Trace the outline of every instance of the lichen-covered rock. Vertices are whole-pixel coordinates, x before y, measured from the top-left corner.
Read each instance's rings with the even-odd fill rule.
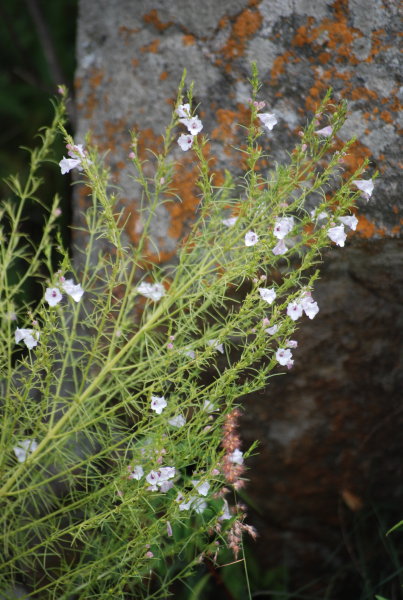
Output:
[[[285,161],[297,134],[331,85],[336,99],[348,99],[350,114],[340,134],[340,143],[354,134],[358,137],[344,167],[351,173],[364,157],[371,157],[370,172],[380,170],[372,200],[357,207],[358,227],[349,239],[347,249],[325,255],[325,268],[316,293],[322,311],[315,321],[302,323],[295,370],[285,377],[275,378],[265,391],[249,401],[245,423],[245,438],[262,440],[259,458],[254,459],[249,493],[264,510],[261,525],[262,540],[272,549],[279,540],[292,558],[291,563],[303,568],[306,560],[320,565],[340,540],[339,503],[353,511],[387,495],[392,505],[403,492],[395,483],[403,478],[399,469],[401,418],[398,405],[403,385],[399,354],[403,315],[400,302],[403,294],[401,254],[402,197],[399,185],[399,142],[402,92],[398,48],[398,3],[391,0],[250,0],[215,1],[176,0],[81,0],[77,44],[78,65],[76,83],[79,139],[89,128],[101,150],[110,150],[110,162],[118,184],[123,188],[122,201],[131,214],[125,233],[135,243],[141,227],[136,194],[126,163],[130,147],[129,128],[141,129],[140,148],[156,147],[169,117],[183,68],[195,82],[195,98],[216,159],[214,166],[219,181],[225,167],[238,169],[229,145],[238,143],[241,130],[235,123],[245,121],[249,91],[247,83],[252,59],[257,62],[263,83],[261,96],[280,122],[269,138],[272,161]],[[195,168],[189,155],[182,170],[175,175],[175,183],[183,202],[170,209],[162,207],[152,231],[162,260],[170,260],[199,202],[192,185]],[[76,197],[75,222],[85,198]],[[272,565],[282,557],[270,550]]]

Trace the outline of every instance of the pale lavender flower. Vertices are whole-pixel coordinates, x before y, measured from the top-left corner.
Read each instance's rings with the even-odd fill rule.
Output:
[[[158,489],[157,484],[159,481],[159,475],[157,471],[151,470],[149,474],[146,476],[146,480],[150,485],[151,486],[147,488],[149,491],[157,491]]]
[[[191,114],[190,104],[188,103],[184,104],[182,104],[177,107],[176,110],[177,115],[181,118],[189,118]]]
[[[207,503],[201,498],[195,498],[193,501],[192,505],[192,509],[198,514],[202,514],[207,507]]]
[[[274,335],[278,330],[278,325],[274,324],[274,325],[266,329],[265,328],[265,332],[269,334],[270,335]]]
[[[280,240],[290,233],[294,226],[294,217],[282,217],[275,220],[273,232],[274,236]]]
[[[276,255],[282,255],[286,253],[287,251],[288,250],[284,240],[285,239],[281,239],[272,250],[273,254]]]
[[[136,465],[138,466],[133,467],[128,477],[130,479],[140,480],[143,476],[144,475],[144,471],[141,465]]]
[[[154,283],[154,284],[142,281],[137,288],[138,293],[151,300],[155,302],[158,301],[165,295],[166,291],[162,283]]]
[[[298,342],[295,340],[289,340],[286,345],[287,345],[288,348],[296,348],[298,346]]]
[[[347,236],[345,232],[343,224],[338,226],[330,227],[327,233],[328,237],[340,247],[344,247],[345,241]]]
[[[259,293],[262,299],[268,303],[268,304],[272,304],[276,297],[276,293],[274,289],[275,288],[259,288]]]
[[[235,449],[229,456],[228,458],[231,463],[241,465],[244,463],[243,452],[238,449]]]
[[[37,345],[40,337],[40,332],[36,330],[31,329],[17,328],[15,332],[15,342],[17,343],[24,342],[28,349],[31,349]]]
[[[181,134],[178,139],[177,142],[180,147],[182,151],[186,151],[190,149],[192,147],[194,139],[194,136],[190,134]]]
[[[29,455],[37,449],[38,445],[35,439],[26,439],[19,442],[12,448],[18,461],[22,463],[25,462]]]
[[[228,217],[230,218],[222,219],[222,222],[225,226],[230,227],[234,226],[238,218],[239,217]]]
[[[192,480],[191,482],[201,496],[207,496],[208,492],[210,488],[210,484],[206,481],[200,483],[200,480]]]
[[[65,174],[70,172],[72,169],[81,167],[81,160],[77,158],[69,158],[63,157],[59,164],[61,170],[61,174]]]
[[[207,400],[206,399],[203,406],[203,410],[209,413],[215,412],[217,410],[215,406],[211,401]]]
[[[279,348],[276,353],[276,358],[279,364],[283,366],[286,366],[292,359],[292,353],[290,349],[286,348]]]
[[[250,231],[245,234],[244,242],[245,240],[245,246],[249,247],[252,246],[253,246],[258,243],[259,239],[259,237],[255,232],[251,231]]]
[[[186,420],[183,415],[179,414],[180,415],[177,415],[168,420],[168,422],[171,426],[179,428],[184,426],[186,422]]]
[[[156,396],[151,396],[151,409],[155,411],[157,414],[161,414],[163,410],[167,405],[167,403],[163,395],[162,397]]]
[[[338,217],[338,220],[342,222],[344,225],[349,227],[350,229],[355,230],[358,223],[358,219],[354,215],[350,216]]]
[[[231,519],[233,515],[230,512],[228,503],[226,499],[223,499],[224,506],[223,511],[219,518],[217,519],[220,521],[228,520]]]
[[[190,134],[195,135],[196,135],[202,130],[203,126],[203,125],[200,119],[196,116],[192,117],[179,119],[180,122],[184,124],[187,128]]]
[[[259,113],[257,115],[263,126],[267,128],[270,132],[272,130],[274,126],[278,123],[276,116],[272,113]]]
[[[166,525],[167,527],[167,533],[168,537],[172,537],[173,533],[171,523],[170,525],[170,521],[167,521]]]
[[[358,180],[353,180],[353,184],[355,184],[358,189],[362,192],[362,196],[368,201],[372,194],[374,188],[374,184],[372,180],[373,179],[367,180],[360,179]]]
[[[333,128],[331,126],[327,126],[323,128],[314,132],[316,135],[320,135],[326,137],[327,137],[331,136],[333,132]]]
[[[208,345],[212,347],[216,350],[223,354],[224,352],[224,348],[222,343],[218,343],[218,340],[214,339],[212,339],[207,341]]]
[[[59,289],[57,288],[47,288],[45,292],[45,299],[51,307],[52,307],[58,304],[62,299],[62,295]]]
[[[303,310],[308,317],[312,320],[316,315],[319,311],[319,307],[317,303],[313,299],[310,294],[305,294],[307,295],[303,296],[300,302]]]
[[[68,280],[64,280],[61,284],[62,289],[66,292],[66,294],[70,296],[75,302],[79,302],[84,292],[80,284],[74,284],[74,283],[73,279],[66,279]]]
[[[292,318],[291,319],[295,321],[302,316],[303,312],[303,309],[300,303],[296,301],[292,301],[294,302],[289,303],[287,307],[287,315]]]

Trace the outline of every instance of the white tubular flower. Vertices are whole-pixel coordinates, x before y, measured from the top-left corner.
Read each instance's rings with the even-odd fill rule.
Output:
[[[317,135],[324,136],[322,137],[327,137],[331,136],[333,132],[333,128],[331,126],[327,126],[323,128],[314,132]]]
[[[187,128],[189,133],[194,136],[195,135],[196,135],[203,129],[203,125],[200,119],[196,116],[193,117],[180,119],[179,121],[184,124]]]
[[[59,289],[57,288],[47,288],[45,292],[45,299],[51,307],[52,307],[58,304],[62,299],[62,295]]]
[[[62,288],[66,293],[68,295],[76,302],[79,302],[84,292],[80,284],[74,284],[74,283],[73,279],[66,279],[61,285]]]
[[[274,226],[273,233],[276,238],[280,240],[284,239],[286,235],[291,232],[294,226],[294,217],[283,217],[275,220]]]
[[[191,115],[191,111],[189,102],[185,104],[182,104],[177,107],[176,111],[177,115],[181,118],[189,118]]]
[[[272,113],[261,113],[257,115],[263,126],[267,128],[270,132],[272,130],[274,126],[278,123],[276,116]]]
[[[171,426],[179,428],[184,426],[186,422],[186,420],[183,415],[179,414],[180,415],[175,416],[170,419],[168,419],[168,422]]]
[[[275,288],[259,288],[259,293],[262,299],[268,303],[268,304],[272,304],[276,297],[276,293],[274,289]]]
[[[290,349],[286,348],[279,348],[276,353],[276,358],[279,364],[283,366],[285,366],[289,364],[292,360],[292,353]]]
[[[207,496],[208,492],[210,488],[210,484],[207,481],[200,483],[200,480],[192,480],[191,482],[201,496]]]
[[[157,413],[157,414],[161,414],[163,410],[167,405],[167,403],[164,397],[165,396],[160,397],[156,396],[151,396],[151,409]]]
[[[242,465],[244,462],[243,456],[243,452],[238,449],[235,449],[229,457],[229,461],[234,464]]]
[[[138,465],[134,467],[129,475],[129,479],[141,480],[140,479],[144,476],[144,471],[142,466],[140,465]]]
[[[328,237],[340,247],[344,247],[345,241],[347,236],[345,232],[343,224],[338,226],[330,227],[327,233]]]
[[[38,445],[34,439],[26,439],[19,442],[13,449],[13,450],[18,461],[22,463],[25,462],[28,456],[37,449]]]
[[[362,192],[362,196],[368,201],[372,194],[374,188],[374,184],[372,180],[373,179],[367,180],[360,179],[358,180],[353,180],[353,184]]]
[[[259,240],[259,236],[254,232],[252,231],[250,231],[245,234],[244,242],[247,247],[253,246],[257,244]]]
[[[194,136],[190,134],[181,134],[178,139],[177,142],[180,147],[182,151],[186,151],[190,149],[192,147],[194,139]]]
[[[31,349],[37,345],[40,337],[40,332],[36,330],[31,329],[17,328],[15,332],[15,342],[17,343],[24,342],[28,349]]]
[[[137,288],[138,293],[149,299],[153,300],[155,302],[160,300],[164,296],[166,292],[164,286],[160,283],[154,283],[154,284],[143,282]]]
[[[225,226],[230,227],[234,226],[238,218],[239,217],[228,217],[230,218],[223,219],[222,222]]]
[[[356,227],[358,223],[358,219],[354,215],[350,216],[338,217],[338,220],[346,226],[350,228],[352,230],[356,230]]]

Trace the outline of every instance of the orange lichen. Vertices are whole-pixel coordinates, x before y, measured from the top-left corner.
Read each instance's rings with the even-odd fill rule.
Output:
[[[244,54],[246,43],[260,28],[262,23],[262,16],[257,9],[247,8],[239,14],[232,26],[231,32],[226,44],[222,47],[221,52],[225,59],[230,60]],[[222,26],[227,24],[229,20],[225,19],[220,21],[221,25]]]
[[[145,45],[140,48],[141,52],[144,53],[148,52],[151,53],[157,53],[160,43],[160,39],[156,39],[151,42],[150,43]]]
[[[285,51],[282,55],[275,58],[271,71],[271,77],[274,83],[276,82],[280,74],[284,72],[285,68],[285,64],[287,64],[291,58],[297,59],[295,53],[291,51]]]
[[[162,71],[159,77],[159,78],[161,81],[166,80],[168,76],[168,72],[166,71]]]
[[[196,38],[192,35],[188,34],[190,35],[184,35],[182,39],[183,45],[186,46],[194,45],[196,41]]]
[[[358,221],[356,230],[358,234],[365,238],[371,238],[376,235],[385,236],[386,232],[383,228],[379,228],[373,223],[363,215],[357,215]]]
[[[171,21],[164,23],[159,19],[157,10],[153,9],[148,13],[143,16],[143,19],[145,23],[150,24],[158,30],[159,32],[163,32],[173,24],[173,22]]]
[[[393,123],[394,121],[394,120],[390,112],[386,111],[383,111],[380,113],[380,117],[385,121],[389,123]]]
[[[135,58],[132,58],[131,61],[133,67],[136,68],[139,64],[139,60]]]
[[[91,74],[88,78],[88,83],[89,91],[85,100],[85,104],[78,104],[78,109],[83,111],[84,118],[89,119],[92,117],[93,112],[98,105],[99,95],[99,91],[98,89],[104,77],[103,71],[99,69],[93,68]]]

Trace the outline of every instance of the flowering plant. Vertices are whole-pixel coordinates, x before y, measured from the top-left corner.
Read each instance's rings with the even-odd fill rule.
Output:
[[[163,149],[155,157],[152,177],[138,155],[136,133],[132,138],[131,159],[146,202],[147,216],[136,248],[123,244],[124,214],[116,212],[116,197],[109,191],[107,170],[93,148],[75,142],[64,130],[64,97],[56,104],[53,124],[42,133],[42,146],[31,152],[31,171],[23,184],[17,176],[8,179],[13,198],[3,203],[2,219],[7,225],[1,251],[1,408],[2,414],[0,503],[4,541],[0,588],[6,590],[18,581],[45,598],[164,598],[173,580],[185,577],[202,559],[219,560],[221,546],[229,546],[237,557],[242,551],[242,533],[256,534],[245,522],[245,510],[235,494],[245,485],[245,460],[253,448],[243,453],[237,427],[240,414],[239,398],[263,388],[274,371],[294,365],[296,341],[291,338],[301,317],[313,319],[320,309],[312,294],[321,252],[333,242],[343,247],[346,237],[345,226],[355,229],[356,217],[348,214],[361,191],[369,199],[372,181],[360,179],[366,164],[345,181],[338,176],[350,143],[335,151],[332,141],[345,120],[346,105],[332,106],[327,95],[290,158],[290,164],[265,172],[259,168],[263,155],[262,136],[274,135],[278,120],[273,113],[260,113],[265,103],[257,100],[259,85],[255,68],[251,80],[250,120],[244,152],[247,170],[237,181],[228,174],[222,186],[215,186],[206,155],[207,138],[200,133],[208,128],[192,111],[192,94],[183,102],[184,79],[180,86],[176,107],[165,133]],[[60,213],[56,196],[37,247],[22,245],[20,227],[27,201],[36,201],[39,165],[48,159],[57,130],[65,135],[69,157],[60,160],[62,174],[78,168],[92,203],[84,214],[87,238],[84,247],[76,250],[85,258],[75,262],[53,233]],[[183,152],[194,152],[199,165],[200,206],[193,227],[179,249],[176,265],[157,266],[146,258],[152,218],[161,203],[179,201],[171,183],[174,166],[172,147]],[[21,286],[27,278],[43,282],[43,298],[38,304],[26,304],[20,297]],[[18,279],[9,277],[18,260],[27,266]],[[108,250],[94,260],[99,238],[107,241]],[[316,132],[318,120],[331,124]],[[56,252],[61,259],[55,269],[52,258]],[[186,126],[187,135],[175,128]]]

